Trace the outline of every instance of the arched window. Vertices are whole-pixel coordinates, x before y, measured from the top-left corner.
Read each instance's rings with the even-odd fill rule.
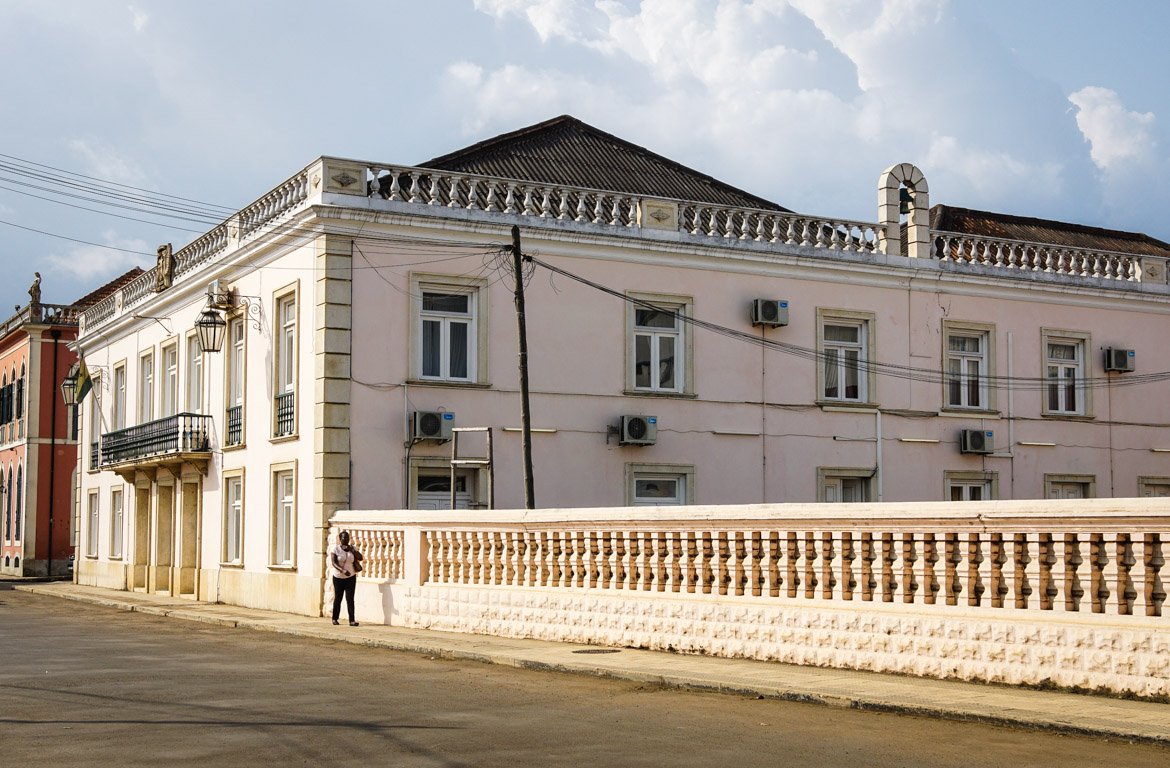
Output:
[[[12,482],[11,469],[9,468],[7,480],[4,486],[4,502],[6,526],[6,539],[13,540],[12,521]]]
[[[16,399],[15,414],[15,418],[19,420],[24,417],[24,405],[25,385],[26,371],[25,366],[22,362],[20,376],[17,380],[15,397]]]
[[[19,541],[21,535],[22,505],[23,497],[22,490],[23,468],[18,466],[17,479],[17,483],[15,491],[15,504],[16,537]]]

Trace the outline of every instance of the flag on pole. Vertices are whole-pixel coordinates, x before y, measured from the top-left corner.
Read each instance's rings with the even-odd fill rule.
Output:
[[[79,367],[76,392],[76,402],[81,403],[92,388],[92,380],[83,357],[79,357]]]

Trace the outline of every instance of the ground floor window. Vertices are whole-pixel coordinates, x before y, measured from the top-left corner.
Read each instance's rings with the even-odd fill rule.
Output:
[[[1170,497],[1170,477],[1138,477],[1138,497]]]
[[[409,496],[409,509],[438,510],[452,509],[452,477],[450,461],[446,458],[432,457],[412,457],[408,480]],[[454,475],[455,509],[484,509],[489,507],[488,469],[473,467],[458,467]]]
[[[272,494],[273,505],[272,516],[272,564],[276,566],[293,566],[293,549],[295,522],[295,470],[291,469],[279,469],[273,473]]]
[[[866,468],[833,468],[819,467],[818,472],[818,501],[825,503],[855,503],[872,501],[872,483],[877,471]]]
[[[945,498],[951,501],[979,501],[990,500],[998,498],[998,480],[997,473],[988,472],[955,471],[945,473]]]
[[[630,506],[680,506],[694,503],[694,467],[686,465],[643,464],[627,464],[626,503]]]
[[[97,557],[98,553],[99,500],[99,495],[97,491],[88,493],[87,504],[86,555],[90,557]]]
[[[224,476],[223,541],[221,563],[235,565],[242,565],[242,548],[244,505],[244,479],[242,474]]]
[[[124,494],[121,488],[111,490],[111,519],[110,542],[110,559],[120,559],[123,554],[123,502]]]
[[[1089,475],[1073,475],[1045,474],[1045,497],[1051,499],[1079,499],[1095,497],[1095,476]]]

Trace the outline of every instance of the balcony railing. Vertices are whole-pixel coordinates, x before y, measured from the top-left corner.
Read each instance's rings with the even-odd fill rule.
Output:
[[[295,427],[295,392],[287,392],[275,396],[275,413],[274,437],[280,437],[293,435]]]
[[[102,467],[116,465],[179,454],[210,453],[211,417],[206,415],[182,413],[109,433],[103,435],[100,447]]]
[[[226,412],[226,434],[225,445],[229,446],[233,446],[242,444],[243,432],[243,405],[236,405],[228,408]]]

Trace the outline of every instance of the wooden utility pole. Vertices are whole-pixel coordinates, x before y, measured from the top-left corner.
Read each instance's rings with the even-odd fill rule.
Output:
[[[515,284],[514,298],[517,316],[519,344],[519,366],[521,397],[525,503],[526,509],[535,509],[531,435],[531,417],[530,412],[525,307],[522,257],[519,226],[512,226],[512,249]]]

